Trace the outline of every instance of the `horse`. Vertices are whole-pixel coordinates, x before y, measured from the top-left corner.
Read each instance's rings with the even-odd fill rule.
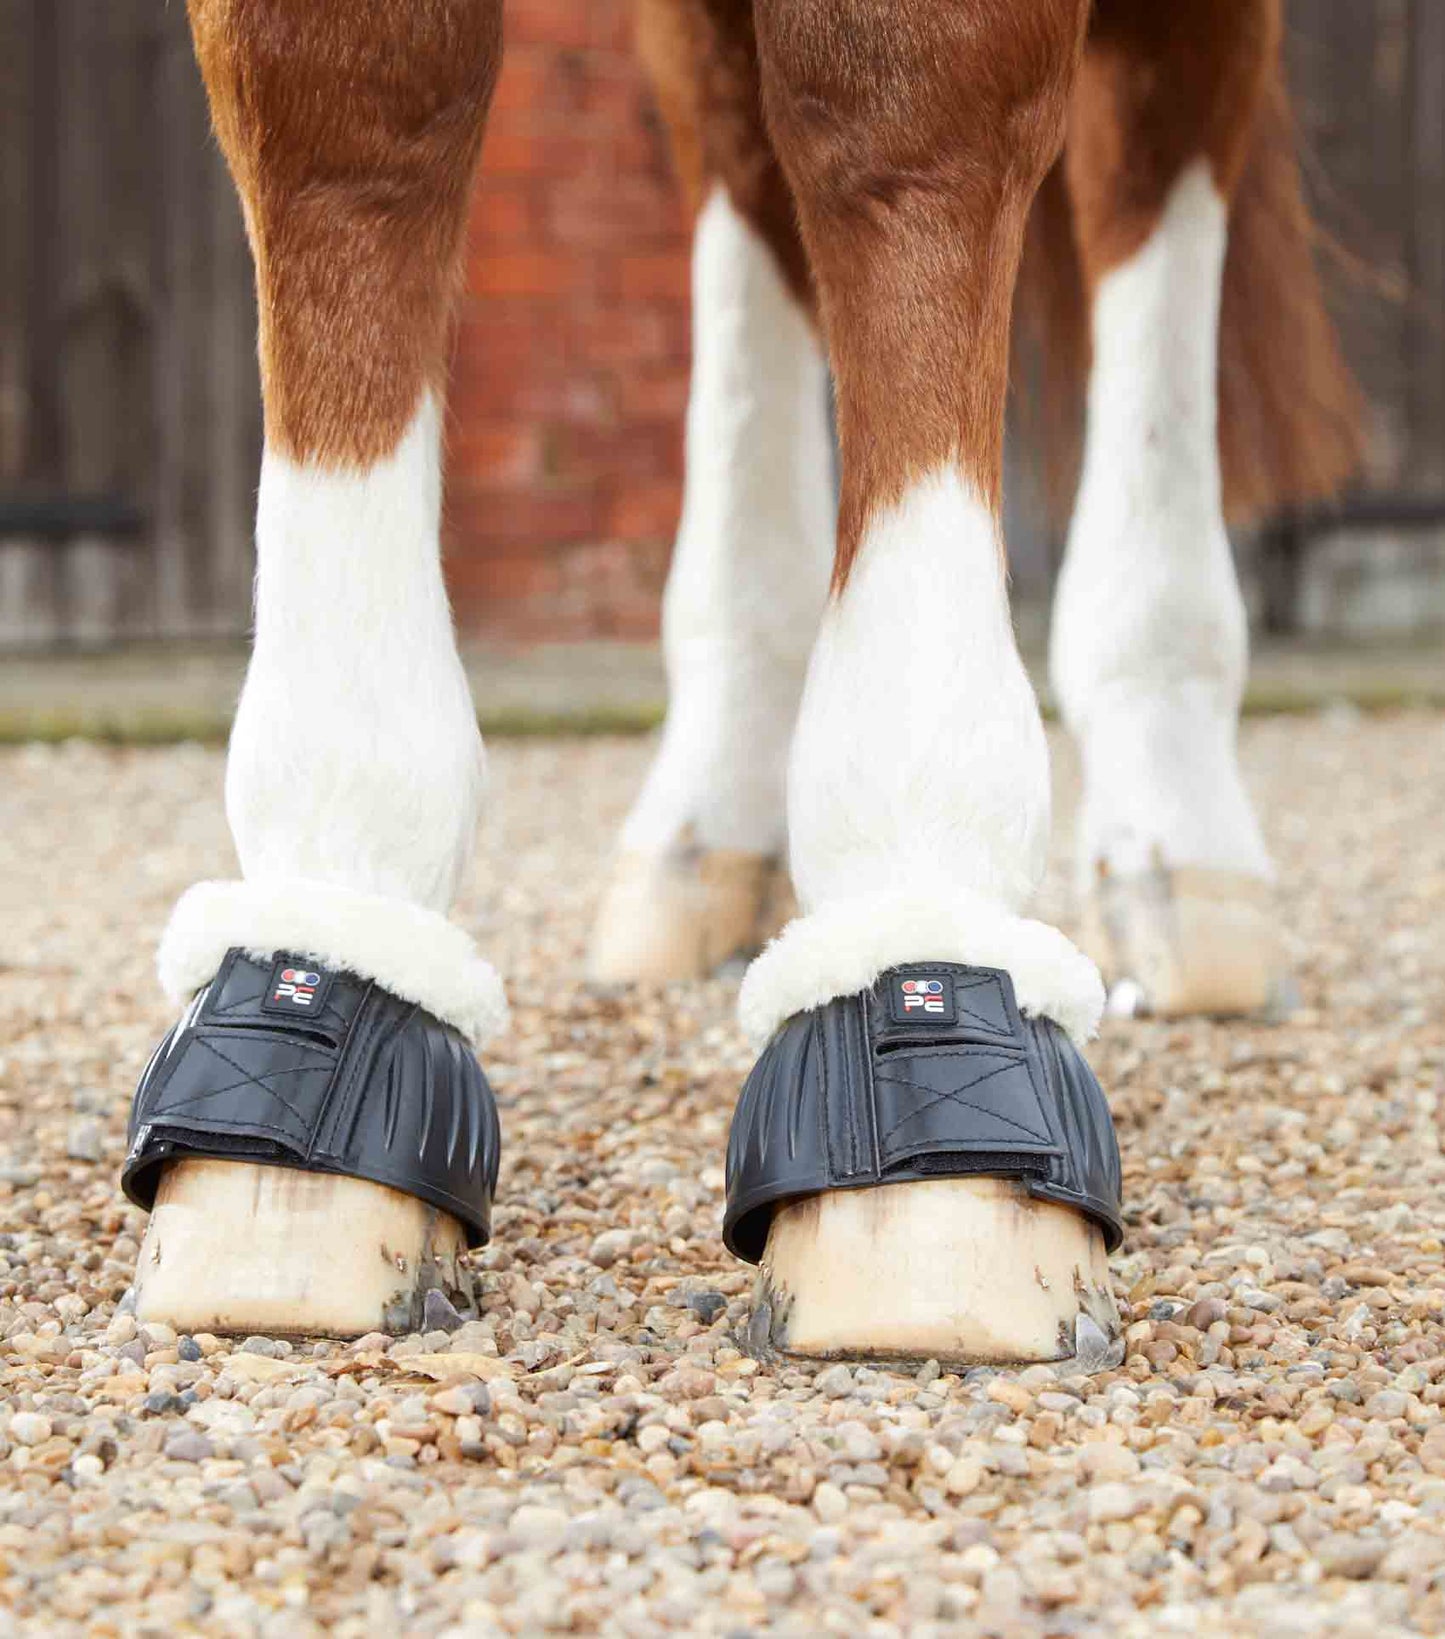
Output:
[[[1117,1148],[1105,1098],[1081,1053],[1105,1010],[1245,1014],[1279,1004],[1286,978],[1269,897],[1273,871],[1234,748],[1248,636],[1225,520],[1333,493],[1357,459],[1355,395],[1320,293],[1281,63],[1283,0],[638,0],[638,35],[694,215],[694,355],[682,517],[662,615],[670,704],[654,764],[625,826],[592,944],[592,974],[606,983],[691,977],[748,956],[738,1015],[760,1056],[739,1101],[728,1156],[727,1246],[762,1266],[751,1340],[800,1355],[1107,1362],[1122,1348],[1106,1258],[1123,1236]],[[500,0],[188,0],[196,51],[254,255],[266,433],[258,499],[255,643],[230,742],[225,800],[242,876],[189,888],[162,935],[158,967],[181,1016],[141,1078],[123,1185],[151,1214],[135,1282],[139,1313],[195,1329],[339,1334],[409,1327],[467,1305],[466,1249],[486,1241],[501,1133],[476,1050],[507,1023],[502,979],[448,913],[486,795],[484,753],[453,633],[437,548],[449,325],[471,187],[502,52]],[[1082,405],[1084,433],[1051,638],[1053,689],[1081,755],[1084,787],[1077,849],[1087,951],[1027,913],[1044,866],[1051,792],[1045,731],[1012,631],[999,502],[1014,305],[1048,360],[1050,413]],[[832,378],[840,472],[835,501],[827,385]]]

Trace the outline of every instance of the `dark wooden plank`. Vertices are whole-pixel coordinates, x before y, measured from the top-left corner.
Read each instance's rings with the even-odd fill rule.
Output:
[[[1410,103],[1413,122],[1413,209],[1410,227],[1410,257],[1412,340],[1408,411],[1409,426],[1408,477],[1412,489],[1445,494],[1445,6],[1438,0],[1413,0]]]
[[[1408,437],[1402,408],[1409,371],[1409,325],[1405,301],[1407,242],[1404,226],[1412,211],[1410,120],[1403,96],[1408,64],[1410,0],[1315,0],[1288,10],[1287,61],[1301,129],[1303,157],[1311,198],[1326,231],[1341,248],[1349,273],[1330,279],[1348,353],[1370,399],[1370,478],[1375,484],[1393,486],[1401,476]]]

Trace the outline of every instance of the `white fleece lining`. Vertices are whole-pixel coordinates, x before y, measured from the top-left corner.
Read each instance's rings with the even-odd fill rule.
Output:
[[[762,1048],[784,1020],[836,998],[866,990],[886,969],[907,962],[947,961],[1007,970],[1022,1013],[1053,1019],[1081,1046],[1096,1033],[1105,995],[1097,969],[1060,931],[1040,922],[1017,916],[980,897],[952,892],[943,898],[902,891],[832,902],[789,924],[755,960],[743,980],[738,1006],[739,1021],[755,1047]]]
[[[160,942],[157,970],[167,995],[178,1008],[215,975],[227,950],[237,946],[255,958],[268,961],[279,951],[306,957],[325,968],[352,972],[433,1013],[478,1045],[508,1027],[508,1009],[502,979],[461,929],[436,912],[408,902],[298,878],[200,882],[179,899]]]

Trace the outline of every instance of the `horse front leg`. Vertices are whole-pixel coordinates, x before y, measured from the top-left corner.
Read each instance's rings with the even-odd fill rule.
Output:
[[[590,967],[599,981],[697,978],[759,947],[787,915],[784,788],[787,757],[808,655],[826,595],[834,512],[825,364],[811,314],[812,296],[790,196],[763,125],[751,7],[706,0],[646,0],[639,13],[641,42],[696,214],[693,254],[693,366],[687,428],[684,506],[663,606],[663,641],[669,692],[667,718],[651,770],[626,823],[594,931]]]
[[[1118,1156],[1107,1106],[1078,1049],[1094,1030],[1104,997],[1096,969],[1057,931],[1024,916],[1044,866],[1049,810],[1049,760],[1038,708],[1011,632],[998,509],[1010,307],[1029,206],[1062,141],[1067,100],[1088,6],[1078,0],[1021,6],[989,0],[947,6],[874,0],[759,0],[759,35],[769,122],[793,188],[818,287],[837,382],[843,477],[834,589],[812,657],[788,776],[791,861],[802,913],[748,970],[739,1004],[744,1025],[765,1049],[738,1103],[729,1155],[728,1245],[763,1266],[756,1340],[802,1354],[1105,1362],[1119,1345],[1105,1250],[1120,1237]]]
[[[442,401],[449,310],[471,180],[500,53],[500,0],[389,1],[361,8],[299,0],[191,0],[191,23],[217,129],[240,192],[256,266],[267,434],[258,505],[255,645],[231,741],[225,796],[242,877],[196,885],[178,902],[160,947],[161,978],[185,1013],[150,1065],[137,1095],[125,1187],[152,1215],[137,1274],[138,1313],[192,1329],[351,1333],[416,1324],[431,1286],[464,1303],[463,1250],[485,1238],[499,1149],[494,1103],[470,1049],[506,1020],[501,980],[446,913],[470,853],[484,779],[476,716],[456,650],[438,554]]]

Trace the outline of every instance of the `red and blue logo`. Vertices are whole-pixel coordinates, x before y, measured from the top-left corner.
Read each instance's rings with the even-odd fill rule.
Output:
[[[287,967],[282,970],[272,996],[273,1001],[289,1000],[292,1005],[309,1008],[314,1002],[316,990],[322,979],[318,972],[297,968]]]
[[[901,980],[902,1005],[905,1014],[923,1013],[929,1015],[942,1015],[946,1010],[943,982],[937,979],[920,978]]]
[[[278,958],[273,966],[261,1008],[267,1013],[295,1016],[299,1015],[314,1016],[323,1011],[332,976],[323,970],[313,969],[289,954]]]

